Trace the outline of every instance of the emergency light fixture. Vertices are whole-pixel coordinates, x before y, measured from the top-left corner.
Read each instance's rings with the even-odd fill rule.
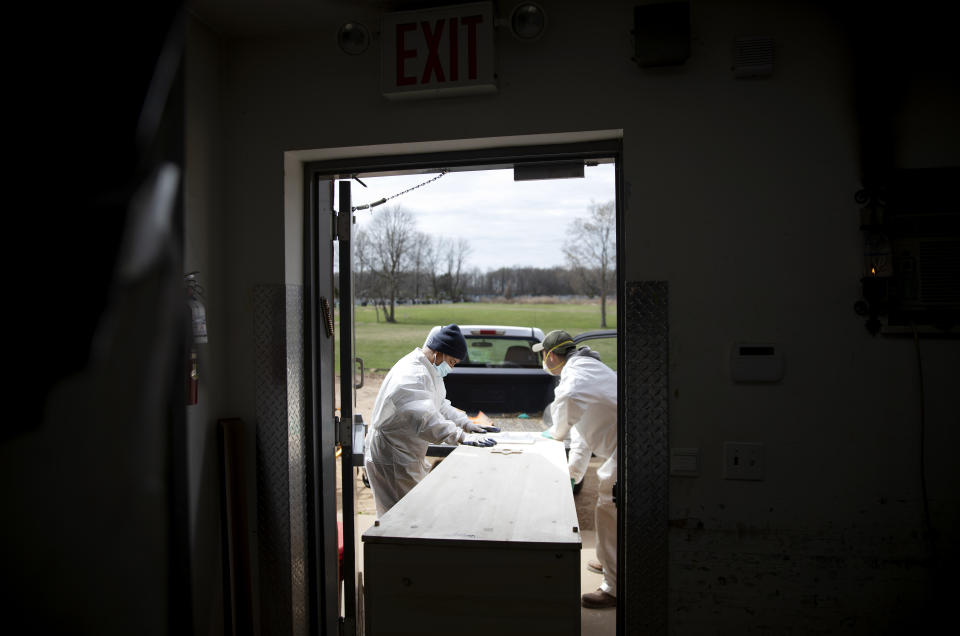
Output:
[[[542,7],[538,4],[534,2],[523,2],[515,7],[511,15],[510,22],[511,32],[519,39],[523,41],[530,41],[537,40],[543,34],[546,24],[546,16]]]
[[[368,29],[362,24],[358,22],[346,22],[338,29],[337,36],[337,42],[340,49],[345,53],[352,55],[357,55],[363,53],[368,48],[370,41],[370,35]]]

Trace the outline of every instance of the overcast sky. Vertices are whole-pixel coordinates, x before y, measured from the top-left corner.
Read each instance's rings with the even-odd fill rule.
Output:
[[[456,240],[459,236],[467,239],[472,249],[467,258],[467,269],[477,267],[484,272],[504,266],[524,266],[547,267],[566,264],[560,248],[570,222],[587,214],[589,204],[615,200],[614,163],[585,167],[584,178],[514,182],[512,169],[481,171],[451,172],[432,182],[390,200],[381,206],[356,212],[357,227],[364,228],[377,212],[398,204],[414,214],[419,231]],[[412,175],[361,178],[366,188],[354,181],[351,190],[354,208],[391,196],[436,177],[436,173]]]

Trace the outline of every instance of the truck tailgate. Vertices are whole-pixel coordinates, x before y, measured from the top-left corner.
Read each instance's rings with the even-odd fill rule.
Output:
[[[543,408],[553,400],[557,378],[539,369],[468,367],[457,367],[444,378],[447,395],[453,406],[469,413],[475,413],[481,410],[488,414],[521,413],[533,414],[542,412]]]

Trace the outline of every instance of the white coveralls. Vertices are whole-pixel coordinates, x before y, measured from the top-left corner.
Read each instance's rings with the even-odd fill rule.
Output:
[[[575,427],[569,429],[568,466],[569,474],[574,484],[579,483],[585,476],[593,453],[582,436],[578,432]],[[543,421],[548,427],[547,434],[556,439],[555,430],[551,418],[551,412],[552,402],[545,407],[543,414]]]
[[[559,383],[555,389],[555,398],[549,407],[552,424],[549,434],[560,441],[571,435],[571,447],[568,462],[572,477],[577,481],[583,476],[591,453],[605,460],[597,471],[599,481],[596,511],[597,541],[596,555],[603,568],[602,590],[613,596],[617,596],[617,511],[613,500],[612,489],[617,477],[617,375],[588,347],[582,347],[568,355],[567,360],[561,371]]]
[[[459,444],[464,437],[469,420],[465,412],[453,407],[446,397],[445,385],[439,373],[419,347],[399,360],[388,373],[380,387],[373,409],[372,422],[366,435],[364,465],[380,517],[427,475],[430,466],[425,459],[428,447],[432,443]]]
[[[578,431],[575,427],[570,429],[570,444],[568,458],[568,467],[571,478],[574,484],[578,483],[584,478],[590,462],[592,451],[581,434]]]

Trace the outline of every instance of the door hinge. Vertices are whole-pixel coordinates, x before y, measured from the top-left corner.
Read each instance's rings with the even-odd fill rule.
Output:
[[[344,453],[352,449],[354,438],[354,426],[347,420],[335,415],[335,442],[342,448]],[[360,420],[362,425],[362,417]]]
[[[333,211],[333,233],[332,231],[333,240],[340,240],[340,236],[350,236],[350,225],[355,223],[355,218],[352,212],[342,213],[342,212]]]

